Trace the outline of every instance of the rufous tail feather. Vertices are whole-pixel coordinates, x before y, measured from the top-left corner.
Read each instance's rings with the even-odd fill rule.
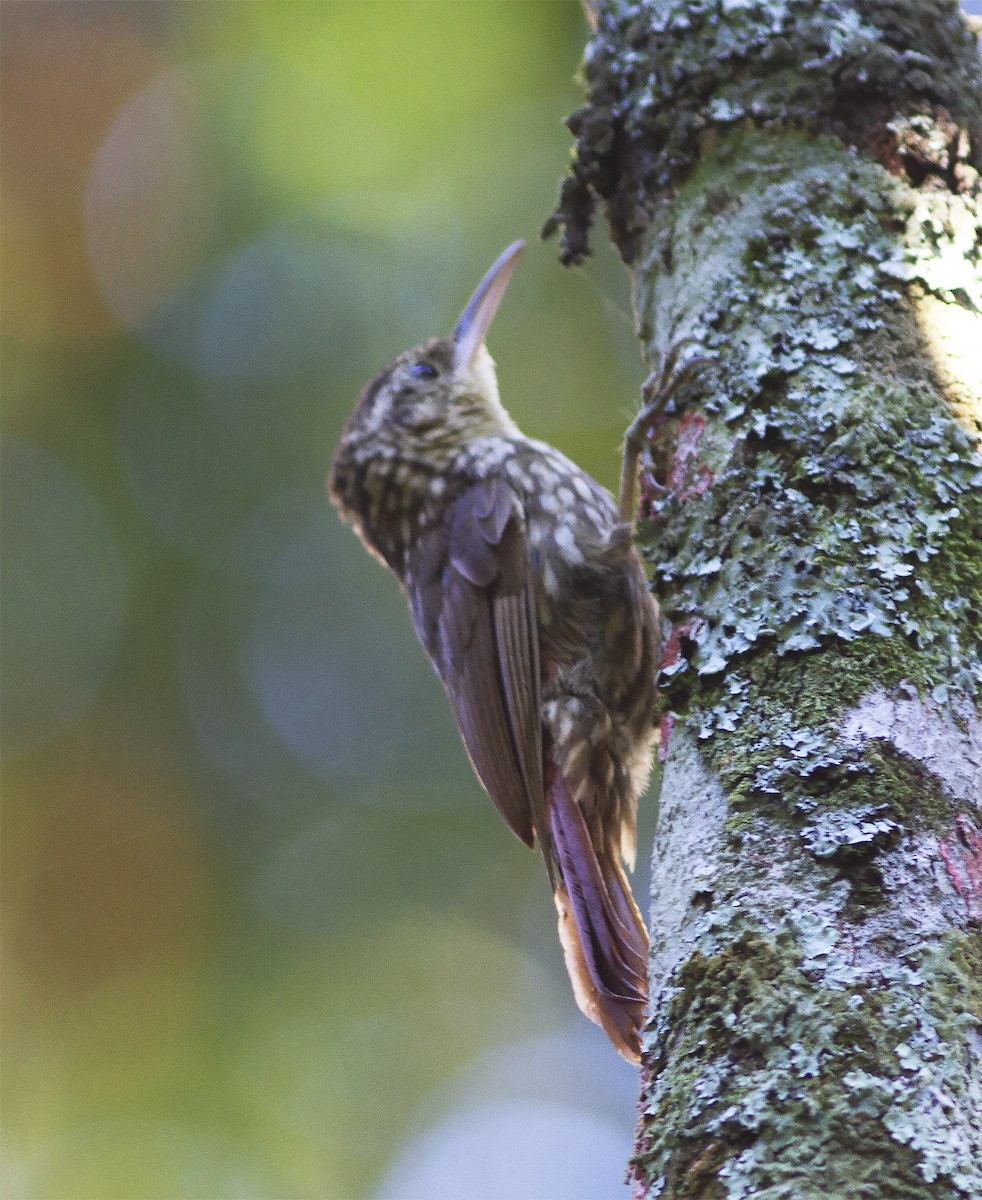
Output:
[[[635,1064],[640,1061],[640,1035],[647,999],[647,970],[648,936],[622,867],[609,846],[595,848],[580,808],[570,795],[564,779],[557,772],[550,788],[549,818],[552,847],[558,869],[555,890],[559,935],[574,993],[581,1011],[603,1029],[622,1057]]]

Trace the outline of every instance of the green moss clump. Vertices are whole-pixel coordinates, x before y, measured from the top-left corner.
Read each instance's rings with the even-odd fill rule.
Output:
[[[934,1011],[955,1026],[954,1033],[957,1038],[974,1023],[978,1031],[982,1034],[982,937],[970,932],[947,934],[943,940],[937,956],[932,974],[932,1003]],[[943,1031],[951,1032],[946,1025]],[[975,1111],[982,1111],[977,1105]]]

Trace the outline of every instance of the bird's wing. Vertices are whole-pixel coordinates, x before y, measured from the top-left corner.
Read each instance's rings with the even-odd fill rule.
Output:
[[[543,780],[539,644],[534,592],[522,514],[515,494],[504,479],[490,479],[470,486],[448,508],[444,521],[419,537],[410,551],[406,583],[416,630],[448,692],[456,722],[478,777],[509,827],[531,847],[537,834],[548,839]]]

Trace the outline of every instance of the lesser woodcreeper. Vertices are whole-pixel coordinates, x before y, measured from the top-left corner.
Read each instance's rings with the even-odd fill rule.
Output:
[[[640,424],[635,422],[626,447],[620,513],[608,492],[552,446],[524,437],[503,407],[485,337],[523,246],[519,241],[505,251],[482,280],[450,336],[433,339],[399,356],[364,388],[336,451],[329,480],[330,497],[368,549],[396,574],[407,597],[415,629],[447,691],[456,722],[477,776],[511,830],[531,848],[538,838],[553,889],[566,964],[581,1011],[601,1026],[624,1057],[637,1062],[647,991],[647,933],[623,869],[634,864],[637,798],[651,772],[660,617],[633,541],[630,517]]]

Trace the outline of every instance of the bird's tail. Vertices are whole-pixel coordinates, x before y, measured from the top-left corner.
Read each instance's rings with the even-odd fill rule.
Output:
[[[640,1035],[647,998],[648,935],[619,859],[609,846],[595,847],[579,805],[574,801],[562,776],[557,772],[550,787],[549,820],[553,855],[556,867],[554,890],[560,940],[577,1003],[583,1013],[602,1028],[622,1057],[635,1064],[640,1061]]]

